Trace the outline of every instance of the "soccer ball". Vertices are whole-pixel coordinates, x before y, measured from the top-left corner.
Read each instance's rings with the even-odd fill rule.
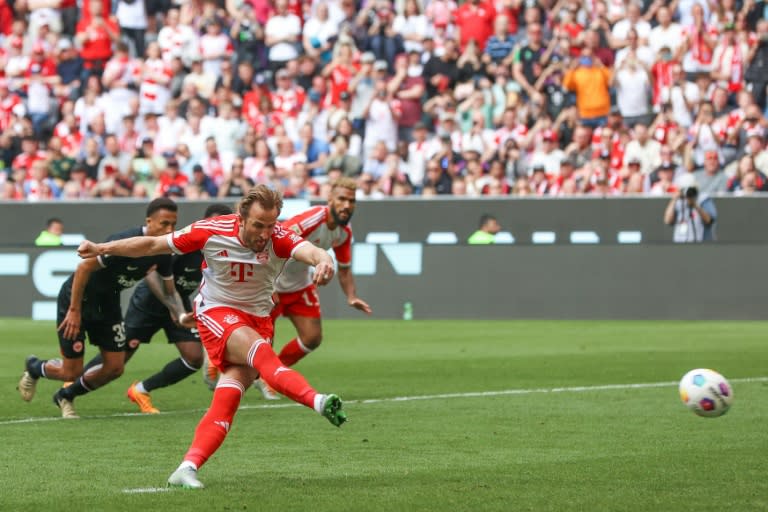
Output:
[[[694,369],[685,374],[681,380],[679,386],[680,397],[684,404],[696,414],[705,417],[718,417],[728,412],[733,400],[733,390],[727,379],[717,372],[710,369]]]

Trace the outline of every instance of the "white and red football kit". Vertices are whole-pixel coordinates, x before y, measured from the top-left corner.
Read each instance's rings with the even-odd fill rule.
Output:
[[[283,227],[296,233],[304,239],[325,250],[333,249],[339,267],[345,268],[351,265],[351,248],[352,232],[350,226],[338,226],[333,229],[329,229],[327,222],[331,214],[329,205],[313,207],[293,217],[282,223]],[[278,276],[275,286],[279,301],[272,314],[275,318],[281,314],[293,314],[316,318],[320,318],[321,312],[315,286],[312,282],[308,265],[292,259],[288,261],[282,273]]]
[[[242,326],[249,326],[258,332],[264,339],[272,340],[272,323],[269,315],[274,305],[272,298],[275,280],[287,261],[305,241],[301,237],[278,224],[264,250],[257,253],[244,245],[239,236],[239,215],[233,214],[198,221],[183,229],[167,235],[168,245],[175,254],[182,254],[200,250],[205,258],[202,267],[203,276],[198,295],[195,299],[195,312],[202,341],[209,355],[210,361],[223,372],[229,364],[224,358],[227,339],[234,330]]]

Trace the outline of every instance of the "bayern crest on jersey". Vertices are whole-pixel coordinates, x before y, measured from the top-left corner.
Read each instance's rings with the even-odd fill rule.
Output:
[[[236,323],[240,321],[239,316],[230,313],[225,316],[223,320],[224,320],[224,322],[231,325]]]

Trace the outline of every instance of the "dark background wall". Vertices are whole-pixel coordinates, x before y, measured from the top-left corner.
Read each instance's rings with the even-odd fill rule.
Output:
[[[360,246],[355,248],[355,258],[359,257],[363,273],[356,275],[358,294],[372,304],[376,318],[401,317],[404,302],[412,302],[415,318],[456,318],[655,319],[764,319],[768,313],[768,301],[765,280],[768,246],[759,244],[676,245],[502,246],[436,246],[412,244],[399,253],[386,246]],[[56,294],[60,285],[78,262],[73,249],[47,250],[24,248],[3,248],[0,255],[0,316],[53,318]],[[348,307],[335,281],[321,290],[322,307],[327,318],[361,316]]]
[[[363,241],[369,232],[399,232],[401,242],[424,242],[429,232],[452,231],[463,241],[474,230],[481,214],[486,212],[497,216],[504,228],[512,232],[518,244],[530,244],[533,231],[555,231],[557,243],[569,244],[569,232],[584,230],[594,231],[603,243],[616,243],[618,231],[641,231],[643,243],[665,243],[672,239],[671,228],[663,224],[662,217],[667,198],[545,199],[420,199],[360,201],[353,223],[356,240]],[[143,222],[146,203],[100,201],[89,203],[0,203],[0,244],[6,246],[31,244],[49,217],[56,216],[63,218],[67,232],[82,233],[94,240],[101,240],[112,233]],[[718,237],[720,242],[741,243],[757,242],[768,243],[768,230],[762,227],[768,216],[768,197],[743,198],[723,197],[716,200],[718,211]],[[179,226],[184,226],[200,217],[209,202],[182,202],[180,206]],[[297,203],[288,202],[287,210],[293,212],[309,205],[306,201]]]

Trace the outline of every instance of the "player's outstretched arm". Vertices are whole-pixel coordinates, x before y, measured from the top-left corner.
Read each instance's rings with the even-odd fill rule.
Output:
[[[167,241],[166,235],[156,236],[157,237],[146,236],[142,236],[127,238],[101,243],[96,243],[86,240],[82,242],[78,248],[78,255],[82,258],[92,258],[104,255],[112,256],[135,257],[149,256],[173,253]]]
[[[179,323],[181,315],[186,313],[181,296],[176,289],[173,279],[162,279],[158,272],[152,271],[144,278],[150,290],[161,303],[167,307],[174,322]]]
[[[293,255],[294,259],[315,267],[313,282],[317,285],[326,285],[333,277],[335,272],[334,269],[333,261],[328,252],[315,246],[310,243],[304,243],[297,248]]]
[[[350,267],[340,267],[338,271],[339,283],[342,290],[347,298],[348,305],[367,314],[372,314],[372,308],[363,300],[357,296],[355,282]]]

